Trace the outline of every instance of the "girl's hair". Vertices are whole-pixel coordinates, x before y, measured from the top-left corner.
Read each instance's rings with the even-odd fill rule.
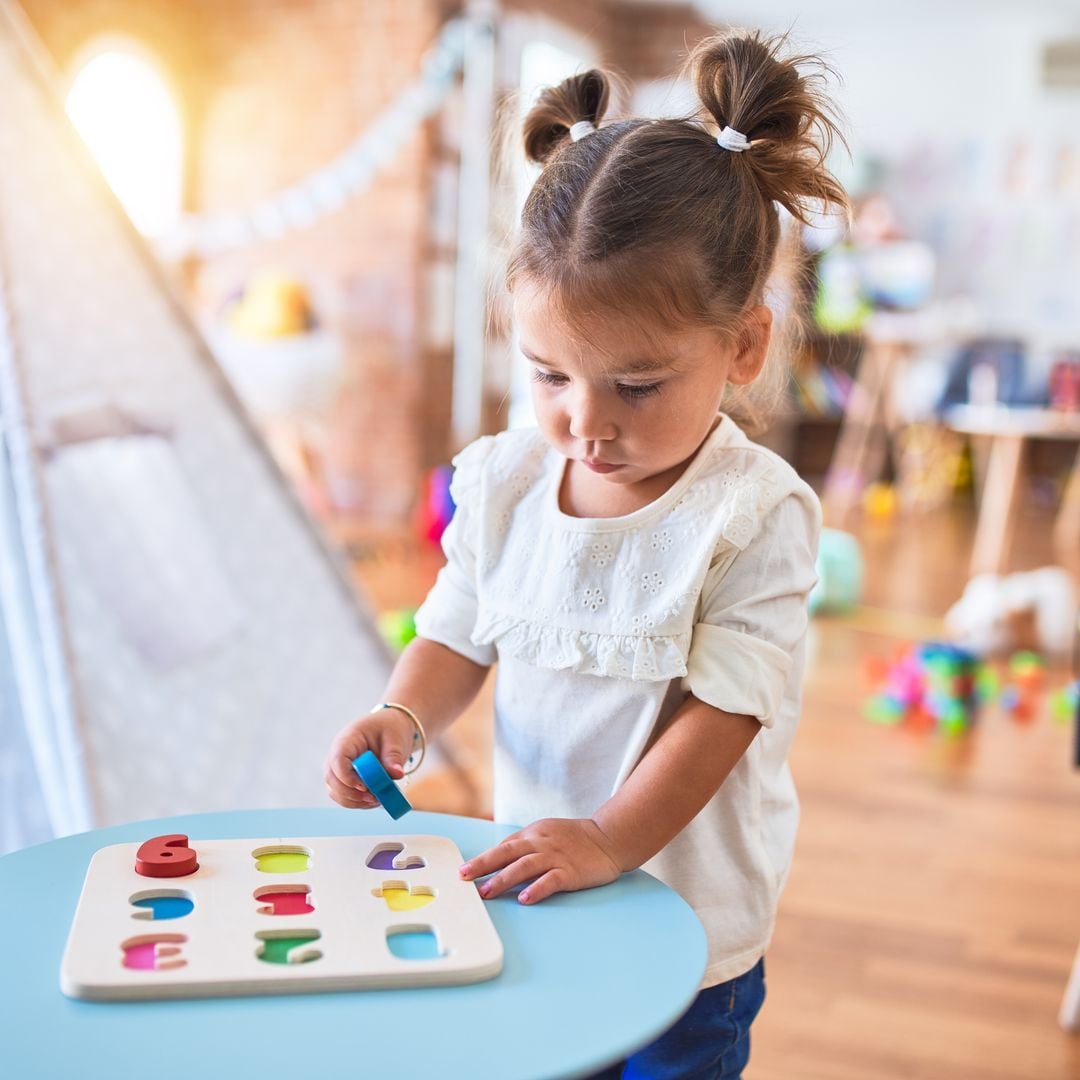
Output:
[[[543,91],[523,122],[526,156],[544,166],[527,199],[507,270],[507,288],[526,282],[542,288],[560,316],[583,328],[589,317],[611,315],[636,321],[643,333],[655,335],[667,328],[713,327],[736,341],[746,311],[765,301],[781,238],[779,203],[799,222],[808,222],[810,213],[835,207],[850,215],[846,192],[824,165],[835,137],[844,143],[834,108],[823,93],[824,74],[831,70],[816,56],[780,56],[787,39],[740,31],[709,36],[694,48],[686,65],[704,110],[680,119],[625,119],[599,127],[609,100],[609,78],[593,69]],[[740,153],[720,148],[710,122],[742,132],[753,145]],[[770,361],[773,378],[757,379],[755,398],[774,398],[785,373]],[[599,129],[573,142],[569,129],[583,120]],[[771,354],[783,350],[782,334],[775,334]],[[753,423],[754,402],[741,402]]]

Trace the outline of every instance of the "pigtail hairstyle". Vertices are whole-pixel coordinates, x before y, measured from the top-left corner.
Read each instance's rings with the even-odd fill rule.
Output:
[[[786,37],[766,38],[758,31],[725,33],[705,38],[692,52],[686,64],[703,106],[699,114],[679,119],[624,119],[599,125],[609,100],[608,77],[594,69],[542,92],[523,123],[526,154],[544,167],[525,202],[505,281],[510,292],[522,281],[543,290],[555,313],[587,338],[589,319],[614,317],[636,323],[644,337],[657,340],[672,329],[712,328],[733,342],[744,332],[748,311],[775,294],[785,266],[776,262],[782,239],[778,206],[805,224],[812,210],[838,209],[849,216],[848,196],[824,164],[835,138],[845,143],[822,85],[826,65],[812,56],[781,57]],[[732,387],[731,395],[741,419],[753,426],[779,395],[787,376],[779,356],[792,346],[793,320],[776,328],[765,368],[751,388]],[[750,142],[741,152],[718,146],[714,124],[741,132]],[[598,129],[574,142],[570,128],[586,119]]]
[[[524,144],[526,156],[537,164],[545,164],[557,148],[569,141],[571,126],[584,120],[597,127],[606,110],[609,98],[609,83],[603,73],[594,69],[567,79],[558,86],[544,89],[526,118],[524,126]]]
[[[721,129],[729,125],[749,138],[751,150],[729,157],[730,166],[748,170],[763,196],[782,205],[793,217],[807,225],[806,206],[808,199],[847,207],[847,194],[824,166],[835,137],[847,146],[834,117],[834,110],[821,90],[827,66],[817,58],[804,56],[780,59],[778,55],[787,38],[763,39],[760,32],[705,39],[693,52],[690,61],[694,85],[703,105]],[[822,69],[805,73],[801,67]]]

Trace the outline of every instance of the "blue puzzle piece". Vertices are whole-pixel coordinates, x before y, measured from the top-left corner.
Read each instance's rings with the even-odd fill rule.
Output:
[[[422,960],[437,959],[442,955],[434,932],[428,928],[404,931],[392,931],[387,934],[387,942],[389,949],[394,956],[407,960]]]
[[[194,904],[192,900],[185,897],[173,896],[153,896],[132,901],[133,906],[149,910],[151,919],[157,921],[184,917],[193,910]],[[146,918],[145,914],[140,916]]]
[[[411,810],[412,806],[396,785],[372,751],[367,751],[352,761],[353,767],[360,778],[392,818],[396,820]]]

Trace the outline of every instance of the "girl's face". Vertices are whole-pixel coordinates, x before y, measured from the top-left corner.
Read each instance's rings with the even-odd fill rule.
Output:
[[[539,427],[546,440],[565,457],[580,461],[606,483],[631,488],[680,466],[691,458],[711,429],[718,414],[726,382],[748,383],[758,374],[763,363],[771,329],[771,310],[764,306],[752,310],[747,331],[734,346],[714,330],[688,330],[645,336],[629,321],[616,318],[590,322],[587,342],[554,317],[542,291],[524,284],[514,292],[514,312],[521,348],[533,368],[533,398]],[[663,341],[662,353],[657,351],[655,341]]]

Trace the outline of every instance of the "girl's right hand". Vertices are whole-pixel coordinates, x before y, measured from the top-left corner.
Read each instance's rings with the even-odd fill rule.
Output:
[[[367,750],[373,751],[393,780],[400,780],[404,774],[404,765],[410,753],[415,728],[409,717],[397,709],[386,708],[377,710],[350,723],[337,734],[332,743],[324,768],[324,776],[330,798],[346,808],[373,808],[380,805],[352,767],[352,761]]]

